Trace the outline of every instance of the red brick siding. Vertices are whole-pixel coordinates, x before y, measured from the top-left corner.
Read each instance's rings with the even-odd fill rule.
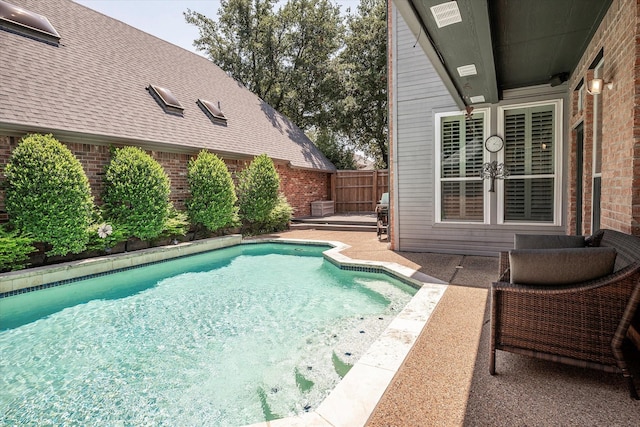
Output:
[[[604,51],[604,81],[613,81],[613,89],[604,88],[602,96],[603,111],[601,227],[614,229],[640,236],[640,22],[640,0],[614,0],[608,12],[590,43],[568,83],[573,89],[582,78],[586,83],[591,76],[589,67],[600,51]],[[586,95],[586,107],[580,114],[573,101],[570,106],[571,124],[575,125],[584,119],[585,133],[585,148],[591,149],[593,121],[593,97]],[[585,168],[585,206],[591,203],[591,152],[585,152],[585,160],[589,160],[589,170],[585,161]],[[570,223],[575,224],[575,183],[572,180],[569,205]],[[570,175],[575,169],[575,131],[571,136]],[[583,212],[584,223],[588,225],[590,221],[590,212]]]
[[[322,172],[302,170],[292,168],[287,165],[276,165],[281,181],[280,188],[294,209],[294,216],[306,216],[310,215],[312,201],[321,200],[329,200],[329,186],[330,174]],[[147,151],[164,169],[171,181],[171,191],[170,198],[176,208],[183,210],[185,201],[189,196],[189,189],[187,179],[187,167],[189,159],[198,153],[179,153],[156,151]],[[78,143],[67,143],[63,142],[80,161],[88,177],[96,204],[101,204],[100,195],[103,188],[103,171],[110,158],[110,147],[106,145],[97,145]],[[10,157],[11,152],[17,145],[20,138],[0,136],[0,171],[4,173],[4,168]],[[244,160],[224,159],[233,176],[249,164],[250,159]],[[4,203],[4,187],[0,181],[0,223],[8,221]],[[0,180],[4,182],[4,175],[1,175]]]

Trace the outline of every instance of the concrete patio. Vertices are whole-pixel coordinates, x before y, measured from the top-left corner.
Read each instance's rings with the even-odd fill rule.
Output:
[[[306,229],[273,234],[269,237],[341,241],[351,246],[344,254],[354,259],[396,262],[442,280],[450,284],[420,336],[366,424],[371,427],[386,426],[418,427],[427,426],[636,426],[640,425],[640,401],[631,400],[622,376],[543,361],[499,351],[497,357],[497,376],[488,374],[489,326],[488,292],[490,284],[497,276],[498,258],[427,253],[394,252],[387,249],[387,242],[378,240],[375,232],[364,232]],[[635,350],[631,357],[636,384],[640,375],[640,355]]]

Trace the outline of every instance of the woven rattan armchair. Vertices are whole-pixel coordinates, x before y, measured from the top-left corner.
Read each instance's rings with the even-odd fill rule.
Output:
[[[491,286],[490,374],[494,375],[496,371],[496,349],[568,364],[622,374],[627,382],[631,398],[639,399],[623,350],[623,342],[629,337],[636,338],[640,324],[640,238],[610,230],[605,230],[600,246],[616,248],[617,253],[614,272],[610,275],[586,282],[568,285],[524,285],[510,282],[509,252],[500,253],[500,279]]]

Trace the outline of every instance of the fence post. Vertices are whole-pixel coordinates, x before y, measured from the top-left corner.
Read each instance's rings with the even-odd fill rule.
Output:
[[[336,207],[337,207],[336,196],[336,188],[337,172],[330,174],[330,189],[329,200],[332,200],[334,205],[334,212],[337,212]]]
[[[376,211],[375,210],[377,203],[378,183],[377,175],[378,171],[374,169],[372,176],[373,181],[372,186],[373,190],[372,199],[372,211]]]

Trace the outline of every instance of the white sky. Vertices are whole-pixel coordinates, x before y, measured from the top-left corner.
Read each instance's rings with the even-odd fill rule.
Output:
[[[74,1],[139,29],[174,44],[197,53],[192,43],[198,36],[198,31],[196,26],[186,23],[183,13],[188,9],[201,13],[212,19],[217,20],[217,13],[220,6],[220,0],[74,0]],[[360,0],[333,0],[340,6],[343,14],[348,7],[355,13]]]

